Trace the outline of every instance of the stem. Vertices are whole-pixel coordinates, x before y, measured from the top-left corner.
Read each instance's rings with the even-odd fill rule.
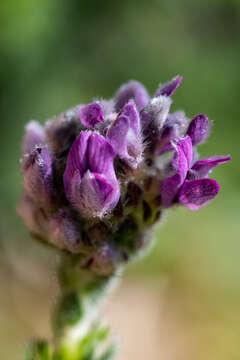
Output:
[[[101,302],[108,292],[114,277],[100,276],[93,273],[86,269],[81,269],[79,265],[79,256],[65,254],[61,254],[58,272],[58,276],[60,288],[60,294],[57,306],[53,315],[53,342],[37,341],[33,342],[27,352],[25,360],[109,360],[113,353],[113,345],[109,340],[109,331],[107,327],[102,325],[98,319],[98,309]]]

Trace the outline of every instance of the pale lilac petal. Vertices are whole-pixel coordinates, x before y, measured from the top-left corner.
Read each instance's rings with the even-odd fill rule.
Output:
[[[208,119],[206,115],[202,114],[200,114],[193,118],[193,119],[190,123],[186,134],[190,136],[192,140],[192,144],[195,145],[202,143],[208,136],[209,134],[210,128],[210,124]]]
[[[186,180],[183,185],[180,191],[178,198],[180,203],[187,207],[191,210],[197,210],[203,206],[207,205],[213,198],[215,198],[219,191],[219,185],[215,180],[206,178],[205,179],[191,180]]]
[[[39,237],[43,239],[47,236],[48,222],[48,218],[46,214],[43,209],[36,204],[29,196],[25,194],[22,198],[19,206],[17,209],[19,215],[22,219],[32,234]]]
[[[119,185],[117,180],[111,182],[102,175],[94,173],[87,171],[84,176],[80,187],[80,191],[74,196],[75,200],[78,199],[75,203],[75,207],[80,211],[83,216],[88,217],[101,217],[107,212],[113,209],[116,205],[118,201],[120,196],[120,192]]]
[[[47,146],[36,146],[34,150],[30,154],[25,156],[23,160],[23,178],[24,188],[27,194],[31,197],[36,201],[50,206],[53,190],[53,179],[52,158],[51,154]]]
[[[81,233],[79,227],[79,225],[74,218],[71,213],[68,209],[60,209],[56,215],[50,220],[49,225],[49,229],[48,234],[49,238],[49,242],[63,250],[71,251],[73,253],[79,253],[79,244],[81,240]]]
[[[103,114],[101,106],[97,103],[95,102],[87,105],[81,106],[80,105],[79,112],[80,120],[85,127],[89,129],[93,129],[96,124],[102,122],[103,122]]]
[[[29,153],[33,150],[36,145],[43,145],[45,142],[45,135],[44,128],[36,121],[32,121],[27,124],[25,133],[22,144],[22,154],[24,155]]]
[[[144,86],[138,82],[132,80],[125,84],[120,87],[115,96],[115,108],[117,112],[121,111],[125,104],[127,104],[131,99],[135,101],[136,106],[139,111],[144,108],[147,104],[149,100],[149,96]]]
[[[156,92],[154,96],[157,97],[161,95],[170,96],[174,93],[181,83],[183,79],[181,76],[177,76],[173,78],[173,79],[166,83],[160,86]]]
[[[187,173],[190,167],[192,159],[192,145],[191,140],[189,136],[179,140],[177,144],[173,144],[175,148],[175,151],[172,162],[172,166],[175,170],[175,174],[172,176],[164,180],[162,186],[162,203],[164,207],[169,207],[173,203],[176,196],[180,188],[184,182],[186,178]]]
[[[188,178],[193,179],[197,179],[202,178],[208,175],[212,170],[214,168],[219,165],[229,161],[230,159],[231,161],[231,156],[213,156],[215,157],[204,158],[206,159],[201,159],[195,162],[191,169],[191,171],[189,175],[188,174]]]

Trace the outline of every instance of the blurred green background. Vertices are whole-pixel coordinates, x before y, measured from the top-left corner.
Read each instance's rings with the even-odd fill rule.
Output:
[[[51,253],[32,241],[16,213],[15,209],[21,193],[21,178],[19,166],[20,146],[25,123],[34,118],[43,123],[47,118],[79,103],[87,102],[98,96],[109,98],[122,83],[130,79],[136,79],[144,83],[152,94],[160,82],[167,81],[177,74],[183,75],[184,81],[174,96],[173,109],[184,109],[190,118],[199,113],[206,113],[214,122],[211,138],[199,149],[202,156],[232,154],[232,161],[216,169],[212,176],[219,181],[222,190],[217,198],[208,206],[195,213],[183,208],[169,212],[162,225],[156,229],[156,243],[153,251],[142,260],[130,266],[124,280],[123,290],[118,293],[123,305],[115,308],[113,303],[113,314],[120,314],[128,322],[130,313],[126,300],[129,296],[140,306],[135,318],[141,318],[145,314],[145,328],[137,336],[133,327],[128,336],[132,339],[124,354],[124,359],[182,359],[239,359],[240,307],[240,253],[240,177],[239,154],[240,110],[240,0],[123,0],[119,1],[101,0],[0,0],[0,107],[1,121],[0,144],[1,155],[0,170],[0,359],[19,359],[24,341],[32,334],[45,334],[49,331],[47,323],[47,312],[54,303],[56,295],[55,274],[55,259]],[[160,307],[163,298],[165,306],[164,316],[158,318],[150,340],[159,336],[159,346],[147,346],[144,332],[151,328],[146,319],[151,319],[152,300]],[[162,336],[157,324],[164,325],[165,320],[168,336],[167,341],[161,341]],[[142,352],[136,353],[139,341],[143,344]],[[124,327],[123,343],[126,332]]]

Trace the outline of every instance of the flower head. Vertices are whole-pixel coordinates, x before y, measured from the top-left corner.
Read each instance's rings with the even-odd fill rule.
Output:
[[[143,85],[136,81],[131,81],[120,87],[113,99],[107,100],[102,99],[85,105],[81,104],[47,121],[44,127],[34,120],[27,125],[22,147],[22,166],[24,194],[18,211],[33,235],[64,251],[77,254],[80,267],[105,275],[114,271],[119,264],[126,262],[148,245],[150,238],[144,234],[159,220],[164,209],[177,204],[195,210],[209,203],[219,193],[219,186],[216,181],[207,177],[214,167],[230,160],[230,156],[214,156],[199,160],[196,146],[203,143],[210,134],[210,122],[205,114],[196,115],[190,122],[183,111],[170,112],[172,96],[183,80],[178,76],[160,86],[151,99]]]

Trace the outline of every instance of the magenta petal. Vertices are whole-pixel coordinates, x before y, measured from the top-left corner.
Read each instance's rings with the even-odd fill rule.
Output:
[[[172,161],[172,165],[175,170],[175,174],[172,176],[164,180],[162,186],[162,203],[164,207],[169,207],[174,201],[175,197],[186,178],[187,173],[191,165],[192,157],[192,145],[191,140],[189,136],[179,140],[177,144],[173,144],[175,148],[175,153]]]
[[[219,191],[219,184],[215,180],[206,178],[205,179],[191,180],[186,180],[183,185],[180,192],[178,197],[180,202],[191,210],[196,210],[206,205],[214,198],[215,198]]]
[[[208,175],[209,171],[210,173],[212,169],[218,165],[222,164],[231,160],[231,156],[213,156],[215,157],[204,158],[206,159],[201,159],[194,163],[194,164],[189,175],[189,178],[202,178]]]
[[[27,154],[31,152],[37,144],[38,145],[43,145],[45,142],[45,135],[44,128],[36,121],[32,121],[28,123],[26,127],[26,131],[23,139],[22,148],[22,155]]]
[[[121,111],[124,105],[128,103],[131,99],[135,101],[136,106],[139,111],[145,107],[149,100],[149,96],[147,92],[147,91],[143,85],[136,81],[132,80],[125,84],[120,87],[115,96],[115,108],[117,112]]]
[[[155,97],[157,97],[161,95],[170,96],[174,93],[181,83],[183,79],[181,76],[177,76],[168,82],[160,86],[156,92],[154,96]]]
[[[89,129],[93,129],[96,124],[102,122],[103,122],[103,114],[101,106],[97,103],[95,102],[84,106],[81,106],[79,109],[79,113],[80,119],[82,123],[85,127]]]
[[[210,125],[209,121],[206,115],[202,114],[200,114],[193,118],[193,119],[190,123],[186,134],[190,136],[192,140],[192,144],[195,145],[202,143],[208,136],[209,135]]]

